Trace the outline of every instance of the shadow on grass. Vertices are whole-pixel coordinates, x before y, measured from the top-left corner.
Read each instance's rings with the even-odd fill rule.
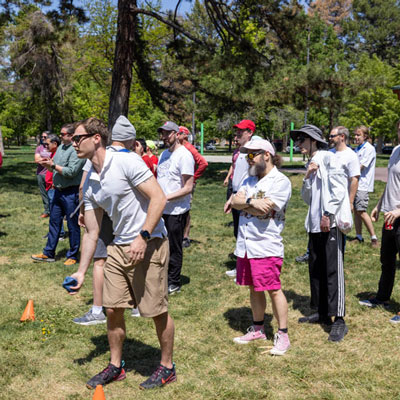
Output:
[[[284,290],[284,293],[287,299],[288,303],[292,302],[292,308],[295,310],[299,310],[303,315],[307,315],[307,316],[315,312],[310,309],[310,296],[308,296],[300,295],[295,292],[291,290]]]
[[[0,214],[0,218],[6,218],[11,216],[11,214]]]
[[[143,376],[149,376],[157,367],[160,361],[161,355],[160,349],[146,344],[140,341],[133,339],[127,338],[124,343],[123,352],[123,360],[125,361],[125,365],[124,369],[128,372],[131,371],[135,371]],[[109,352],[109,347],[107,335],[102,335],[98,336],[92,337],[91,341],[97,347],[89,353],[86,357],[75,359],[73,362],[79,365],[84,365],[91,362],[93,359],[98,357],[105,353]]]
[[[2,168],[2,173],[0,176],[0,186],[3,191],[18,191],[31,194],[37,193],[38,189],[36,176],[34,172],[34,164],[27,162],[19,162],[19,163],[6,166]],[[27,174],[30,171],[32,171],[32,177],[27,178]]]
[[[391,300],[390,299],[389,304],[387,307],[383,307],[381,308],[391,312],[398,312],[400,309],[400,303],[396,302],[398,301]],[[359,299],[357,300],[362,300],[374,298],[375,297],[377,293],[375,292],[361,292],[355,295],[355,297]]]
[[[183,275],[181,275],[181,286],[186,285],[190,283],[190,277]]]
[[[5,232],[0,231],[0,237],[6,236],[9,235]]]
[[[238,308],[232,308],[228,310],[224,313],[224,318],[228,321],[229,325],[232,329],[246,333],[248,327],[252,325],[253,322],[251,309],[248,307],[242,307]],[[264,319],[264,323],[265,333],[269,336],[273,336],[274,331],[271,323],[273,317],[269,314],[265,314]]]

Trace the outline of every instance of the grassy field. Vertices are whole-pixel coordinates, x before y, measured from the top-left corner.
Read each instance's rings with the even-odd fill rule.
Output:
[[[390,311],[365,309],[358,305],[358,300],[375,291],[380,273],[379,252],[366,245],[347,245],[345,259],[348,336],[339,344],[327,342],[328,333],[319,325],[299,325],[296,319],[309,313],[309,286],[307,265],[294,263],[294,257],[306,251],[307,239],[303,225],[306,208],[299,195],[302,176],[289,175],[293,186],[293,193],[287,213],[287,223],[284,231],[285,255],[282,277],[283,288],[289,303],[289,331],[292,347],[284,357],[272,357],[259,347],[271,344],[276,325],[268,303],[265,327],[270,341],[243,346],[233,343],[232,338],[245,332],[252,321],[247,289],[237,287],[224,273],[235,265],[227,258],[235,246],[232,228],[226,226],[232,218],[221,213],[226,194],[222,184],[228,165],[211,164],[205,177],[199,181],[192,210],[192,237],[197,242],[185,250],[182,293],[170,298],[170,311],[176,323],[175,353],[178,381],[160,390],[141,392],[137,385],[150,374],[157,364],[160,354],[152,321],[126,315],[128,337],[123,347],[128,379],[104,387],[107,399],[267,399],[400,399],[400,360],[399,353],[400,327],[389,324],[389,318],[400,309],[399,283],[395,285]],[[42,251],[48,220],[39,219],[42,209],[34,172],[33,153],[25,149],[8,150],[0,176],[0,358],[0,399],[91,399],[94,393],[84,387],[87,380],[106,366],[109,356],[105,325],[86,327],[73,324],[71,320],[87,311],[92,301],[90,270],[84,287],[76,297],[68,296],[61,286],[63,279],[75,269],[62,266],[68,244],[62,241],[57,248],[57,262],[48,264],[31,262],[30,255]],[[29,298],[34,300],[37,321],[26,323],[18,322]],[[385,185],[378,181],[370,205],[374,206]],[[381,223],[375,225],[379,236]]]

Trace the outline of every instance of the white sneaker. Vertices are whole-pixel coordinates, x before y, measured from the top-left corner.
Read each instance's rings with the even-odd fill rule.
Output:
[[[139,311],[138,308],[133,308],[131,312],[131,316],[134,317],[139,317],[141,316]]]
[[[229,277],[236,277],[237,272],[236,269],[235,267],[235,269],[226,271],[226,275]]]

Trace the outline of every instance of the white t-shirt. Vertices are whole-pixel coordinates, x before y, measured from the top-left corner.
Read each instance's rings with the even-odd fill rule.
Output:
[[[107,149],[108,150],[116,152],[118,152],[123,149],[125,149],[124,153],[125,152],[128,152],[125,147],[121,146],[108,146]],[[88,158],[83,168],[84,173],[85,172],[88,172],[91,168],[92,167],[92,163]]]
[[[338,168],[343,168],[344,171],[349,181],[349,190],[350,188],[350,179],[357,176],[360,176],[360,167],[359,160],[355,152],[351,148],[347,147],[342,151],[336,151],[336,149],[330,150],[335,154]]]
[[[359,180],[358,190],[361,191],[373,192],[374,190],[375,162],[376,164],[376,151],[374,147],[367,140],[362,146],[355,149],[356,154],[359,159],[360,168],[364,165],[364,170],[361,170],[361,174]]]
[[[98,208],[102,208],[106,211],[113,223],[114,243],[119,244],[126,244],[130,243],[139,235],[146,218],[149,201],[136,187],[152,177],[152,173],[139,155],[135,153],[116,152],[107,150],[103,168],[99,175],[92,167],[88,173],[88,176],[83,187],[85,210],[90,210]],[[167,236],[167,232],[162,217],[150,237],[160,237]]]
[[[267,175],[260,180],[256,177],[251,176],[247,178],[239,189],[239,192],[244,191],[247,198],[268,198],[272,200],[276,206],[271,212],[264,216],[253,216],[243,211],[240,216],[237,242],[235,251],[235,255],[242,258],[247,254],[247,258],[284,257],[284,248],[281,235],[284,225],[286,207],[291,195],[291,181],[274,167]]]
[[[381,211],[388,212],[400,208],[400,144],[393,149],[393,150],[389,160],[388,167],[388,178],[382,201]]]
[[[249,165],[247,161],[247,155],[244,153],[239,153],[239,155],[237,159],[236,158],[235,166],[233,174],[232,183],[232,189],[235,194],[243,184],[245,180],[245,179],[249,177],[248,171],[249,169]]]
[[[157,169],[157,180],[166,195],[173,193],[181,189],[184,185],[182,175],[194,176],[194,160],[192,154],[183,146],[179,147],[171,153],[168,149],[161,154]],[[179,215],[183,214],[190,209],[190,194],[176,200],[168,201],[164,210],[164,214],[171,215]]]

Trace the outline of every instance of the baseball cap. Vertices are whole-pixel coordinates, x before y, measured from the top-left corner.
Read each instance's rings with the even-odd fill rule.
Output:
[[[248,153],[250,149],[251,150],[262,150],[268,152],[273,156],[275,155],[275,150],[273,146],[268,140],[263,139],[259,139],[257,140],[251,140],[239,149],[241,153]]]
[[[184,133],[185,135],[189,135],[190,133],[189,129],[184,126],[179,126],[179,133]]]
[[[158,130],[157,130],[160,134],[162,130],[168,131],[172,131],[179,132],[179,126],[175,123],[171,121],[166,121],[160,128],[159,126]]]
[[[248,129],[252,131],[254,133],[256,126],[254,122],[250,120],[242,120],[237,124],[233,126],[234,128],[243,129]]]
[[[149,147],[151,150],[155,150],[156,149],[156,145],[153,140],[146,140],[146,144],[148,148]]]

